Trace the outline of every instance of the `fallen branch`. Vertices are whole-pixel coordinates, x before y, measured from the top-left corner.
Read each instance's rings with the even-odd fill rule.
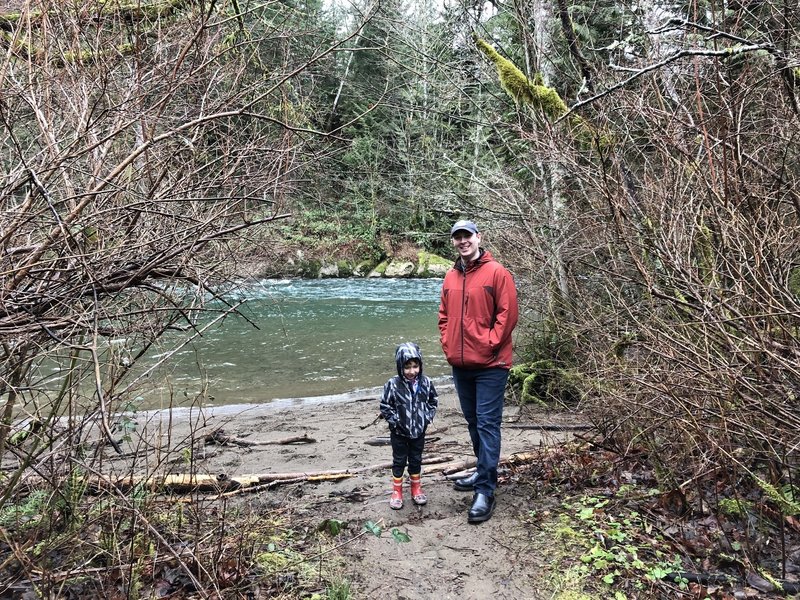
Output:
[[[128,476],[113,480],[106,476],[99,476],[87,481],[87,489],[94,493],[102,493],[116,489],[127,491],[138,486],[145,487],[154,492],[166,492],[185,493],[195,491],[205,491],[220,492],[236,490],[271,482],[297,479],[308,480],[336,480],[355,476],[350,470],[337,470],[299,473],[245,474],[230,477],[223,473],[218,475],[202,474],[172,474],[160,477],[134,476]]]
[[[391,438],[388,436],[379,436],[368,439],[364,443],[371,446],[387,446],[391,445]],[[441,438],[437,437],[425,437],[425,444],[438,441]]]
[[[240,494],[247,493],[257,493],[271,489],[278,485],[307,482],[326,481],[343,479],[351,476],[349,475],[337,475],[333,476],[298,477],[293,479],[284,479],[272,481],[265,484],[242,488],[208,497],[204,498],[207,500],[215,500]],[[192,502],[191,498],[182,500],[185,502]]]
[[[375,470],[391,469],[392,461],[353,469],[330,470],[307,472],[245,474],[229,477],[225,472],[217,475],[184,473],[170,474],[162,477],[128,476],[114,480],[106,476],[98,476],[87,480],[87,489],[94,493],[101,493],[117,489],[126,491],[138,486],[154,491],[181,493],[210,491],[220,493],[246,489],[269,483],[282,483],[298,481],[316,482],[325,481],[334,481],[352,477]],[[423,458],[423,464],[446,463],[453,460],[453,455]]]
[[[251,441],[227,435],[223,429],[217,429],[205,437],[205,443],[210,444],[214,444],[226,446],[231,445],[246,447],[272,445],[285,445],[303,443],[316,443],[315,439],[309,437],[305,434],[301,436],[294,436],[278,440],[262,441]]]
[[[375,470],[380,470],[389,469],[393,466],[391,461],[386,462],[359,468],[350,471],[354,473],[364,473]],[[446,463],[453,460],[453,455],[444,455],[442,456],[438,456],[423,458],[422,463],[424,465],[429,465],[442,463]]]
[[[441,471],[446,476],[473,468],[476,466],[477,459],[472,458],[446,464],[442,464],[425,470],[429,472]],[[529,463],[541,458],[540,454],[536,452],[520,452],[500,457],[499,465],[512,465]]]
[[[476,467],[477,460],[473,458],[474,459],[465,459],[460,461],[439,465],[432,468],[426,469],[426,472],[441,472],[446,475],[462,471]]]
[[[515,429],[553,431],[588,431],[593,429],[593,426],[589,425],[555,425],[533,424],[504,424],[502,428]]]
[[[449,472],[444,475],[446,480],[451,481],[469,476],[476,470],[473,468],[469,468],[462,470],[453,472]]]

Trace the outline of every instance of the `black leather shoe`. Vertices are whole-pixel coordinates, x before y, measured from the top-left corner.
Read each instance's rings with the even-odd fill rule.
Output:
[[[466,477],[459,479],[454,481],[453,488],[458,491],[474,491],[474,485],[478,477],[477,471]]]
[[[496,503],[494,496],[490,496],[480,493],[476,493],[473,498],[472,505],[468,513],[468,523],[478,523],[486,521],[492,516]]]

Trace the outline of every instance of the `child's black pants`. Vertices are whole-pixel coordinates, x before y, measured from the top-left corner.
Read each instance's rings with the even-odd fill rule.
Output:
[[[409,438],[405,436],[391,432],[391,442],[393,457],[392,473],[395,478],[401,478],[407,464],[409,475],[421,473],[422,456],[424,445],[424,434],[417,438]]]

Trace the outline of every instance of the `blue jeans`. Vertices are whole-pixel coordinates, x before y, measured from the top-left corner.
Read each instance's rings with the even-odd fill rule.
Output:
[[[477,477],[474,488],[475,492],[493,496],[497,483],[497,469],[500,456],[501,442],[501,424],[504,401],[504,393],[508,377],[509,371],[503,368],[465,369],[453,367],[452,372],[463,415],[467,423],[474,453],[477,459]]]

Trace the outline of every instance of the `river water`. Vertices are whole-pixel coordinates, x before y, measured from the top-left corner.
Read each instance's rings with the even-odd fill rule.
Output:
[[[443,357],[438,341],[437,317],[441,279],[376,279],[354,278],[310,280],[263,280],[238,290],[231,300],[247,300],[240,310],[246,318],[231,316],[179,351],[151,380],[151,387],[139,397],[140,408],[154,408],[192,402],[207,380],[210,405],[256,403],[302,398],[374,393],[390,377],[396,374],[394,351],[397,343],[415,340],[423,350],[424,372],[440,383],[449,382],[450,369]],[[147,359],[152,361],[160,357],[156,353]]]

